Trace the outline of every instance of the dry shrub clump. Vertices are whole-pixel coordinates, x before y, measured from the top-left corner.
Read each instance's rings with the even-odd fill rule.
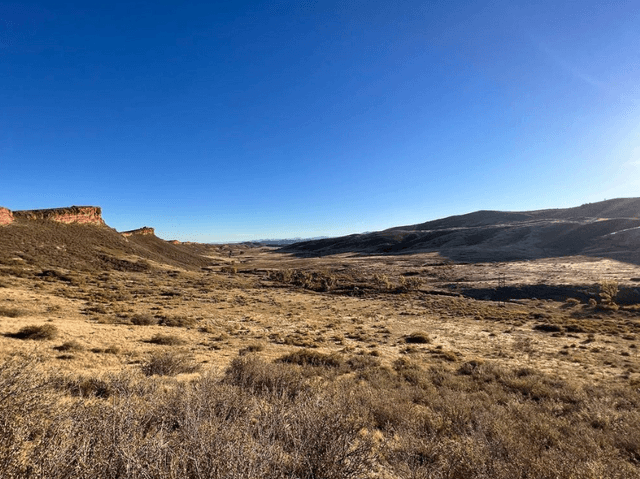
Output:
[[[431,342],[431,339],[427,333],[423,332],[414,332],[405,336],[405,342],[413,344],[426,344]]]
[[[177,336],[173,335],[163,334],[156,334],[146,342],[153,344],[169,346],[181,345],[184,344],[184,340],[183,340]]]
[[[165,376],[173,376],[184,373],[191,373],[197,371],[199,367],[192,357],[182,354],[178,354],[170,352],[159,352],[152,355],[142,368],[143,373],[148,376],[156,375]]]
[[[240,349],[238,353],[239,355],[243,355],[251,353],[259,352],[263,351],[265,347],[262,343],[253,343],[248,345],[244,348]]]
[[[287,270],[273,270],[268,272],[268,279],[282,283],[317,291],[329,291],[335,288],[338,282],[336,276],[328,272],[320,271],[311,271],[285,269]]]
[[[252,355],[236,357],[226,370],[223,381],[250,391],[257,394],[273,394],[279,396],[294,397],[306,390],[305,380],[298,370],[279,363],[267,363]]]
[[[49,324],[37,325],[26,326],[14,333],[8,333],[6,336],[17,339],[28,340],[48,340],[55,339],[58,335],[59,331],[56,326]]]
[[[2,306],[0,306],[0,317],[16,318],[27,314],[26,311],[22,310],[18,308]]]
[[[325,479],[381,477],[407,478],[559,478],[589,479],[594,477],[627,478],[640,476],[640,399],[633,388],[611,386],[595,388],[559,380],[533,369],[508,369],[492,361],[474,360],[452,368],[444,365],[430,366],[401,358],[391,370],[375,361],[343,360],[337,369],[325,364],[313,366],[303,361],[267,362],[254,355],[237,356],[220,378],[210,371],[185,382],[170,377],[144,376],[136,368],[97,378],[60,378],[50,369],[21,359],[0,363],[0,467],[4,478],[42,477],[57,479],[126,477],[132,479],[206,478]],[[324,370],[336,371],[336,376],[323,375]]]
[[[130,318],[130,322],[135,325],[143,326],[146,325],[154,325],[158,324],[158,319],[150,314],[137,314]]]
[[[175,316],[163,318],[160,322],[161,326],[191,328],[196,325],[196,319],[184,316]]]
[[[76,340],[72,340],[64,343],[58,346],[54,347],[55,350],[60,351],[82,351],[85,349],[83,345],[77,341]]]
[[[310,366],[318,366],[335,368],[340,366],[342,362],[341,358],[334,354],[327,354],[307,349],[299,349],[299,350],[283,356],[278,359],[279,362],[286,363],[295,364],[303,366],[309,365]]]

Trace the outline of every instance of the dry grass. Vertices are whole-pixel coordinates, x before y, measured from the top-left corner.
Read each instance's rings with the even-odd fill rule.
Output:
[[[22,313],[0,322],[0,359],[37,350],[41,363],[5,362],[0,368],[0,385],[12,393],[0,405],[0,469],[7,478],[144,477],[385,478],[640,477],[638,390],[640,383],[638,306],[623,302],[628,285],[618,276],[617,310],[603,308],[599,287],[602,270],[586,281],[594,306],[577,285],[569,296],[580,300],[532,298],[494,302],[490,294],[495,285],[484,280],[505,271],[518,278],[536,264],[456,265],[431,256],[294,258],[235,246],[236,274],[219,274],[219,266],[228,264],[228,248],[199,246],[218,267],[197,271],[149,263],[151,270],[115,269],[105,272],[87,270],[40,276],[24,262],[0,264],[0,276],[10,277],[0,291],[2,304]],[[13,332],[54,319],[60,341],[43,345],[14,339]],[[457,293],[471,287],[480,292],[478,300]],[[575,275],[580,264],[567,264],[567,276]],[[638,273],[615,267],[629,277],[640,277]],[[139,260],[132,255],[121,257],[133,265]]]
[[[0,431],[0,465],[6,477],[40,476],[49,478],[112,477],[144,478],[197,477],[224,478],[246,477],[349,478],[377,477],[383,471],[387,477],[411,478],[420,477],[466,478],[561,477],[637,477],[640,454],[640,403],[632,389],[601,390],[553,380],[531,369],[508,370],[488,361],[470,361],[455,369],[440,367],[426,368],[417,363],[399,362],[393,371],[377,364],[359,365],[357,378],[347,368],[338,376],[326,376],[323,371],[329,367],[267,362],[254,356],[237,357],[220,378],[208,371],[189,383],[148,373],[148,379],[132,372],[100,377],[60,378],[51,370],[37,370],[36,365],[16,361],[0,364],[0,385],[5,393],[0,399],[0,419],[5,426]]]

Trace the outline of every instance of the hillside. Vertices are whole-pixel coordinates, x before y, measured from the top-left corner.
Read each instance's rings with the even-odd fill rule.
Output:
[[[319,256],[350,252],[368,254],[406,254],[424,252],[438,252],[445,256],[458,261],[487,261],[531,259],[571,255],[583,255],[605,257],[640,264],[640,198],[623,198],[588,204],[573,208],[519,212],[479,211],[463,215],[449,217],[419,224],[391,228],[383,231],[298,243],[282,248],[282,252],[289,252],[304,256]]]
[[[189,269],[200,268],[209,264],[210,260],[194,252],[189,246],[180,244],[171,244],[157,237],[149,227],[122,234],[104,224],[100,209],[96,207],[71,207],[42,210],[14,211],[4,215],[8,219],[0,229],[0,265],[19,265],[42,269],[57,268],[80,270],[97,270],[114,269],[124,271],[141,271],[151,268],[151,262]]]

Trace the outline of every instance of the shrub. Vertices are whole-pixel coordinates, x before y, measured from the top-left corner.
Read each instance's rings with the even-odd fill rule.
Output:
[[[103,351],[104,353],[117,355],[118,354],[121,352],[121,348],[115,345],[111,345],[103,349]]]
[[[225,371],[224,382],[245,388],[260,394],[271,394],[293,398],[306,390],[305,381],[299,370],[284,364],[267,363],[254,356],[241,356],[234,359]]]
[[[358,355],[360,356],[354,356],[350,358],[345,362],[349,370],[354,371],[359,370],[363,370],[380,367],[380,361],[374,357],[370,356]]]
[[[264,345],[259,343],[248,344],[245,348],[239,350],[239,355],[245,355],[249,353],[264,351]]]
[[[176,327],[182,327],[189,328],[195,326],[196,322],[195,318],[191,318],[184,316],[176,316],[172,317],[163,318],[160,322],[161,326]]]
[[[423,332],[413,332],[405,337],[405,342],[413,344],[426,344],[431,342],[431,339],[427,333]]]
[[[14,318],[25,315],[27,313],[26,312],[17,308],[11,308],[2,306],[1,308],[0,306],[0,316],[12,318]]]
[[[176,336],[172,335],[157,334],[150,338],[147,342],[154,344],[161,345],[167,345],[171,346],[184,344],[184,340]]]
[[[10,333],[6,336],[18,339],[29,340],[51,340],[58,336],[58,329],[56,326],[49,324],[39,325],[25,326],[15,333]]]
[[[533,327],[534,330],[545,332],[561,332],[564,330],[562,326],[554,324],[538,324]]]
[[[72,340],[66,342],[59,346],[54,347],[55,350],[60,351],[82,351],[84,350],[84,346],[77,341],[76,340]]]
[[[183,373],[190,373],[198,370],[199,366],[195,362],[192,357],[181,354],[176,354],[169,352],[160,352],[152,355],[148,361],[142,368],[142,372],[148,376],[156,375],[167,376],[174,376]]]
[[[155,317],[150,314],[138,314],[130,318],[131,323],[135,325],[155,325],[159,322]]]
[[[332,368],[339,367],[342,363],[341,359],[335,354],[326,354],[307,349],[301,349],[283,356],[276,360],[279,362],[294,364],[305,366],[305,365],[316,366],[330,367]]]
[[[606,304],[614,304],[619,290],[617,282],[612,280],[604,280],[600,282],[599,289],[599,294],[602,302]]]

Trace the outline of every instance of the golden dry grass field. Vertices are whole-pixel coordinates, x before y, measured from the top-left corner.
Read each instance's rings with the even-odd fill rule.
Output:
[[[640,267],[607,259],[573,257],[502,263],[455,264],[435,254],[372,256],[344,254],[315,258],[299,258],[264,247],[192,245],[192,255],[204,255],[210,266],[186,269],[147,258],[141,270],[39,268],[19,257],[7,258],[0,267],[0,463],[6,477],[324,477],[437,478],[496,477],[640,477],[640,364],[639,359],[640,305],[627,301],[640,286]],[[130,264],[142,261],[130,252],[119,257]]]

